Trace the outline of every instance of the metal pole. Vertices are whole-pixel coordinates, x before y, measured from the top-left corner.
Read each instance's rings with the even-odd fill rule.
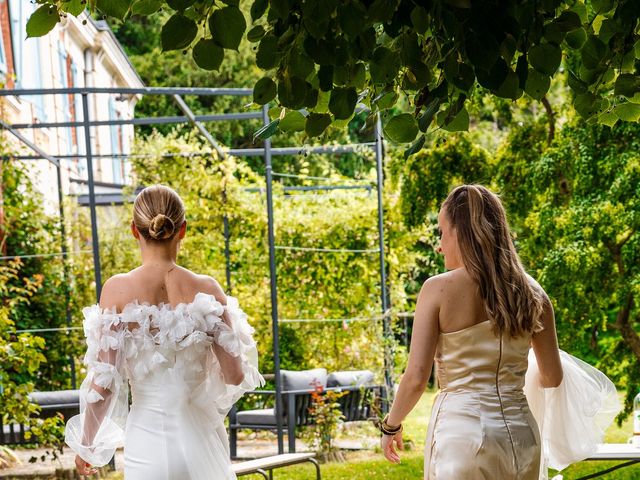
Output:
[[[92,230],[92,240],[94,267],[94,272],[96,287],[96,293],[97,301],[99,302],[102,287],[98,232],[97,225],[97,217],[93,170],[93,163],[89,119],[88,93],[82,93],[83,119],[85,142],[89,192],[91,224]]]
[[[267,206],[270,278],[271,301],[272,311],[272,323],[273,345],[275,385],[275,407],[277,427],[278,443],[278,454],[284,453],[283,440],[283,417],[282,390],[280,374],[279,341],[277,292],[275,253],[274,222],[272,187],[271,141],[267,138],[264,142],[264,150]],[[263,108],[263,120],[265,125],[269,124],[268,108],[266,104]]]
[[[66,235],[65,221],[63,201],[61,169],[59,165],[56,167],[57,177],[57,181],[59,208],[61,244],[62,259],[63,265],[63,276],[65,287],[65,299],[66,321],[68,327],[71,327],[72,320],[71,316],[69,283],[70,279],[66,256],[67,252]],[[77,389],[77,379],[74,359],[72,356],[69,360],[71,370],[72,382],[72,389]],[[69,336],[70,332],[69,330],[65,333]]]
[[[228,294],[232,294],[231,279],[230,251],[230,233],[228,215],[225,213],[223,217],[224,234],[225,246],[225,262],[226,284]]]
[[[384,225],[383,220],[384,216],[382,192],[384,183],[383,170],[383,143],[381,122],[379,113],[376,117],[375,130],[377,181],[378,219],[379,247],[380,273],[380,290],[383,319],[384,363],[385,373],[385,383],[387,387],[389,397],[393,391],[393,380],[392,376],[393,362],[390,343],[393,337],[390,325],[390,321],[388,313],[389,305],[389,301],[387,289],[386,266],[384,250]]]

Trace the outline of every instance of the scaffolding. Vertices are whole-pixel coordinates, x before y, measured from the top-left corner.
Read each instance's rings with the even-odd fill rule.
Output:
[[[90,208],[92,249],[82,253],[91,253],[93,257],[96,297],[99,302],[102,284],[97,209],[99,205],[121,204],[130,201],[119,194],[104,195],[96,194],[95,186],[122,187],[124,185],[108,184],[94,180],[94,159],[107,157],[111,158],[144,157],[144,155],[114,154],[94,154],[90,129],[101,126],[126,125],[192,124],[223,160],[228,155],[249,157],[262,156],[265,164],[265,189],[246,189],[250,191],[261,191],[266,194],[268,229],[272,343],[274,362],[275,406],[277,423],[278,453],[284,453],[282,389],[280,374],[279,327],[280,323],[367,321],[382,321],[382,332],[385,339],[392,336],[390,321],[390,302],[385,259],[384,216],[382,191],[384,147],[380,119],[377,114],[374,128],[375,142],[334,146],[290,147],[272,148],[270,139],[264,140],[263,148],[223,149],[204,126],[203,122],[229,121],[259,119],[265,126],[270,122],[267,104],[259,110],[241,112],[201,115],[194,114],[183,99],[183,95],[251,97],[254,92],[250,89],[228,88],[71,88],[0,90],[0,96],[80,95],[82,105],[82,120],[76,121],[26,123],[10,124],[0,119],[0,126],[34,153],[26,155],[10,156],[16,160],[47,160],[56,167],[58,196],[62,242],[60,255],[64,260],[68,255],[65,239],[61,160],[72,159],[85,160],[88,179],[84,180],[70,180],[87,184],[89,194],[79,199],[79,203]],[[375,187],[377,199],[378,248],[361,250],[310,248],[304,250],[326,253],[354,253],[378,256],[379,266],[381,307],[379,316],[330,319],[291,319],[279,318],[276,266],[276,250],[302,250],[303,247],[277,245],[274,233],[273,177],[295,177],[296,175],[274,172],[272,168],[272,157],[306,153],[335,155],[355,152],[363,147],[374,149],[376,162],[376,185],[364,182],[360,185],[329,185],[310,187],[285,187],[285,193],[315,190],[345,190],[364,189],[370,194]],[[89,99],[93,95],[166,95],[172,97],[185,115],[105,120],[93,119],[90,114]],[[28,139],[21,131],[44,128],[68,128],[83,129],[86,152],[75,154],[48,153]],[[231,286],[231,277],[228,217],[224,215],[225,261],[227,292]],[[392,368],[392,357],[385,342],[384,374],[388,395],[393,391]],[[80,328],[72,326],[69,301],[67,296],[67,327],[60,330],[70,331]],[[77,385],[75,362],[71,359],[73,386]],[[201,152],[191,152],[186,154],[172,153],[166,156],[196,156]],[[31,329],[27,332],[37,333],[57,329]],[[307,177],[311,179],[330,180],[323,177]],[[0,257],[0,261],[15,257]]]

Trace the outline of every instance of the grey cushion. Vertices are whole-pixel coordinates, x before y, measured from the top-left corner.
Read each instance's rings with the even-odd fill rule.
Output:
[[[268,409],[263,409],[239,411],[237,414],[237,424],[242,425],[263,425],[274,426],[276,425],[275,410],[272,408]],[[286,416],[284,421],[286,424]]]
[[[355,371],[343,371],[333,372],[328,376],[327,383],[327,388],[336,387],[361,386],[373,383],[374,379],[374,373],[368,370],[359,370]]]
[[[282,388],[284,391],[299,390],[313,390],[317,381],[323,388],[327,386],[327,370],[323,368],[299,371],[295,371],[281,370]]]
[[[40,405],[40,406],[57,405],[69,405],[71,406],[79,404],[79,390],[63,390],[59,391],[47,391],[39,392],[41,391],[32,392],[29,396],[29,400]]]

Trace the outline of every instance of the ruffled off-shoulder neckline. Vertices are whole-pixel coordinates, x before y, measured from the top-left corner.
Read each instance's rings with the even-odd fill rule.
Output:
[[[125,304],[119,313],[115,307],[107,308],[103,308],[97,303],[86,307],[92,309],[97,309],[99,314],[110,315],[122,315],[127,313],[133,309],[142,308],[147,308],[159,311],[160,312],[179,312],[189,308],[202,301],[221,303],[214,297],[216,296],[200,292],[195,295],[193,300],[189,302],[180,302],[174,306],[169,303],[152,304],[148,302],[141,302],[136,299]],[[228,299],[233,297],[227,297]]]

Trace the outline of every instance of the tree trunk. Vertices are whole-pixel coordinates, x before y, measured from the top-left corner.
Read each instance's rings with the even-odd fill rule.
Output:
[[[616,326],[619,330],[623,339],[640,362],[640,337],[630,322],[631,315],[634,299],[632,293],[629,293],[625,304],[622,309],[618,312]]]

